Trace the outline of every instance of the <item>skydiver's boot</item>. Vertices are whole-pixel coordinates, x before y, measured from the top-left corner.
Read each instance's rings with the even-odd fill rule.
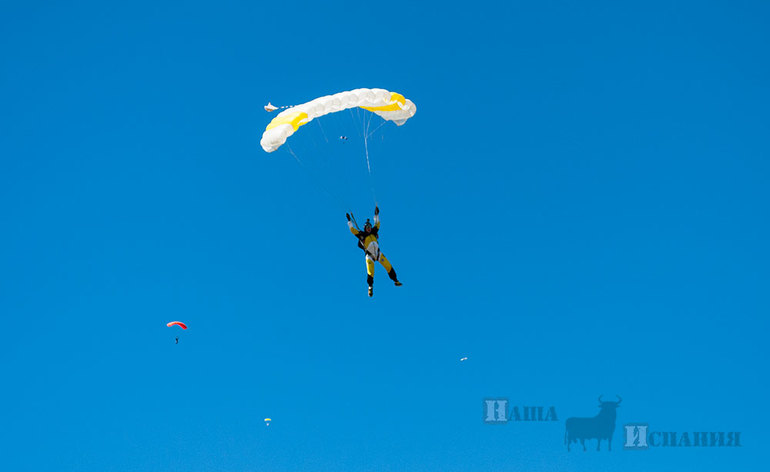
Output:
[[[370,284],[370,286],[368,286],[368,296],[371,297],[373,296],[373,288]]]
[[[390,278],[390,279],[394,281],[395,286],[402,286],[403,284],[399,281],[398,281],[395,270],[392,267],[388,274]]]

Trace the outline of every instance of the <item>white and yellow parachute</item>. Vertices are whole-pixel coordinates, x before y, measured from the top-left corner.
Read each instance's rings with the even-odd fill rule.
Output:
[[[267,153],[277,150],[284,142],[302,126],[319,117],[344,110],[359,107],[375,113],[385,120],[394,122],[399,127],[415,114],[416,110],[414,103],[397,93],[381,89],[366,89],[362,88],[317,98],[306,103],[286,109],[280,113],[269,123],[264,132],[260,144]]]

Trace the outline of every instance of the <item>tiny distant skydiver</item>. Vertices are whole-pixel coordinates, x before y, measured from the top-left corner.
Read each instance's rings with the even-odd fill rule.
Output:
[[[176,343],[175,341],[175,344],[178,344],[179,340],[179,339],[178,335],[175,339]]]
[[[376,261],[380,262],[387,272],[390,278],[397,287],[403,285],[398,279],[395,271],[388,260],[380,251],[378,243],[378,232],[380,227],[379,214],[379,209],[375,206],[374,219],[374,227],[367,218],[363,231],[357,229],[351,221],[350,214],[346,214],[349,228],[352,234],[358,238],[358,247],[364,250],[365,254],[367,273],[368,293],[369,297],[373,296],[373,279]]]

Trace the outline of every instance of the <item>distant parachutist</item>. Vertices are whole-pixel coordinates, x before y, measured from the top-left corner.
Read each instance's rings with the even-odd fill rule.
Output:
[[[349,140],[348,139],[348,137],[343,135],[344,136],[340,136],[339,139],[345,141]]]
[[[185,323],[178,321],[173,321],[166,324],[169,328],[173,326],[178,326],[184,330],[188,329]],[[175,336],[175,344],[178,344],[179,340],[179,336]]]

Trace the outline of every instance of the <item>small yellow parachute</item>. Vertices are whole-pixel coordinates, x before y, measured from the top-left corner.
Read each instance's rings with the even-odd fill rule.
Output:
[[[321,97],[306,103],[289,108],[281,112],[269,123],[264,132],[260,143],[263,149],[269,153],[276,150],[285,143],[288,138],[302,126],[319,117],[344,110],[359,107],[375,113],[385,120],[394,122],[398,126],[403,124],[416,113],[416,105],[402,95],[382,89],[366,89],[362,88]]]

